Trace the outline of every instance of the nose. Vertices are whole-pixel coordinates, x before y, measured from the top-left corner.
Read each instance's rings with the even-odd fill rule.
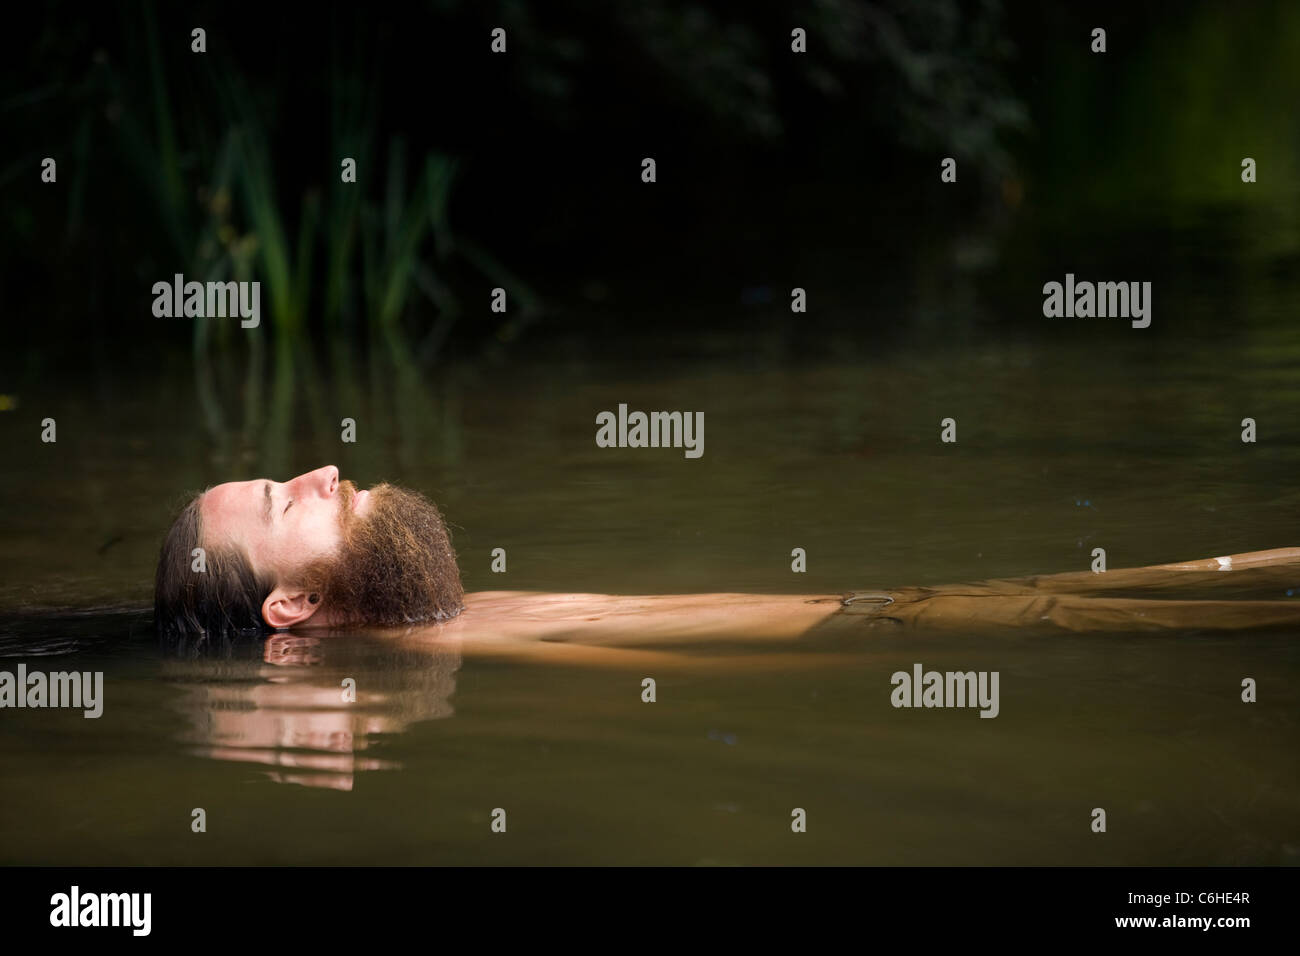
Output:
[[[337,466],[329,465],[301,475],[290,482],[298,494],[315,493],[326,498],[332,497],[337,493],[339,478],[339,472]]]

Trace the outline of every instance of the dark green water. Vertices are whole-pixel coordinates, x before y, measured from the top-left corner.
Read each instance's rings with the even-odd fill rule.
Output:
[[[871,634],[797,646],[800,667],[761,667],[765,647],[731,646],[734,663],[660,678],[657,704],[640,702],[640,668],[591,669],[399,652],[376,637],[335,638],[271,665],[258,645],[221,660],[178,660],[157,649],[141,612],[38,613],[31,608],[148,605],[155,547],[181,491],[266,470],[279,479],[329,461],[363,484],[391,477],[433,493],[452,521],[468,587],[663,593],[718,590],[819,592],[1083,569],[1098,545],[1116,568],[1300,543],[1295,361],[1300,337],[1288,324],[1294,281],[1278,282],[1243,311],[1211,280],[1158,285],[1153,328],[1032,320],[1011,331],[973,317],[957,345],[921,335],[874,349],[843,327],[796,339],[760,315],[747,332],[667,339],[621,331],[618,348],[568,343],[428,378],[426,406],[391,415],[364,392],[357,412],[327,387],[327,418],[358,417],[361,441],[345,446],[299,422],[272,467],[256,446],[212,453],[185,368],[142,370],[104,399],[93,380],[35,389],[0,419],[9,459],[3,474],[2,666],[105,671],[105,716],[95,721],[67,711],[7,710],[0,715],[0,861],[7,863],[1056,863],[1190,864],[1295,863],[1300,852],[1300,649],[1294,633],[1035,636]],[[594,414],[618,405],[706,411],[705,455],[595,448]],[[1000,671],[1001,716],[989,721],[968,710],[894,710],[889,674],[919,661],[928,669]],[[363,691],[357,705],[341,704],[337,687],[349,675]],[[59,442],[42,445],[36,420],[56,417]],[[958,419],[958,444],[939,444],[939,419]],[[509,574],[488,573],[493,547],[508,549]],[[1241,678],[1259,681],[1260,703],[1239,702]],[[1091,808],[1107,808],[1109,832],[1089,832]],[[1242,417],[1258,420],[1260,442],[1240,442]],[[807,574],[789,571],[791,548],[808,550]],[[808,833],[790,833],[792,808],[808,811]],[[190,832],[192,808],[207,810],[208,833]],[[489,814],[505,808],[509,832],[492,834]]]
[[[1104,59],[1085,52],[1090,21],[1035,5],[1028,27],[1016,20],[1023,58],[1016,84],[1032,119],[1018,148],[1027,171],[978,199],[984,168],[963,156],[959,184],[939,187],[932,157],[883,168],[839,156],[847,182],[794,183],[681,153],[655,199],[625,206],[590,188],[573,228],[626,273],[572,280],[586,265],[572,249],[549,250],[585,316],[550,316],[492,358],[456,359],[419,373],[358,359],[349,373],[279,366],[268,340],[228,333],[226,343],[262,342],[252,377],[242,347],[193,361],[188,327],[161,332],[142,301],[98,317],[88,341],[73,341],[52,315],[12,315],[0,375],[0,670],[103,671],[104,716],[57,710],[0,710],[0,864],[1300,864],[1300,641],[1292,630],[1047,636],[869,631],[777,647],[741,643],[678,649],[710,663],[674,674],[487,659],[434,643],[415,649],[372,635],[239,647],[223,658],[183,659],[156,646],[147,615],[158,542],[185,494],[223,480],[289,476],[331,462],[362,486],[391,479],[433,495],[452,523],[467,588],[627,593],[834,592],[1086,569],[1097,546],[1116,568],[1300,544],[1300,165],[1294,106],[1300,91],[1300,6],[1196,4],[1180,17],[1117,16]],[[705,412],[705,454],[596,448],[594,416],[619,405]],[[1069,272],[1082,279],[1153,282],[1153,324],[1042,318],[1041,286]],[[1001,714],[890,707],[891,674],[920,662],[927,670],[998,670]],[[133,257],[108,248],[104,271],[130,288]],[[79,276],[61,273],[56,305],[80,309]],[[809,289],[809,316],[782,311],[792,285]],[[834,161],[841,131],[818,131],[816,140]],[[507,549],[509,574],[489,573],[491,549]],[[958,443],[939,443],[940,420],[957,419]],[[641,703],[642,677],[658,677],[658,702]],[[1258,183],[1240,182],[1242,157],[1258,160]],[[338,441],[343,417],[357,420],[357,444]],[[1258,703],[1240,702],[1244,677],[1258,681]],[[547,269],[524,261],[518,268],[547,288]],[[807,573],[790,572],[792,548],[807,550]],[[1094,807],[1108,811],[1107,833],[1090,832]],[[58,442],[39,441],[45,417],[57,419]],[[807,811],[807,833],[790,832],[793,808]],[[313,342],[318,366],[335,365],[327,343]],[[493,808],[507,811],[508,832],[490,831]],[[1244,417],[1257,421],[1258,442],[1240,441]],[[338,687],[350,676],[360,698],[344,705]],[[207,811],[207,833],[191,832],[193,809]],[[552,207],[560,216],[573,198],[556,188]],[[519,175],[520,194],[551,188]]]

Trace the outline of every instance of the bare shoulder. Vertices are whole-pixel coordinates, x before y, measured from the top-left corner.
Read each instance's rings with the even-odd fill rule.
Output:
[[[485,591],[466,594],[464,611],[445,627],[464,639],[570,641],[603,644],[632,643],[666,643],[703,639],[794,639],[839,610],[840,595],[779,595],[724,592],[717,593],[654,595],[624,595],[512,591]]]

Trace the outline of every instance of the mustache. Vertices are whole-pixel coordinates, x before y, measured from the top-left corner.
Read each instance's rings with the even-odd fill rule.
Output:
[[[359,490],[353,481],[346,479],[341,479],[338,485],[338,493],[340,512],[340,520],[345,521],[349,515],[353,515],[352,508],[355,497]]]
[[[320,592],[325,606],[338,620],[356,624],[396,625],[443,620],[456,615],[463,608],[463,590],[451,538],[436,505],[416,492],[386,483],[372,486],[366,515],[362,517],[351,510],[357,493],[356,484],[340,482],[340,517],[344,540],[336,557],[314,563],[304,577],[311,589]]]

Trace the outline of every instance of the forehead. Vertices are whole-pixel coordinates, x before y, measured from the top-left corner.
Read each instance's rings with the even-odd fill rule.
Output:
[[[243,543],[249,532],[264,523],[266,500],[266,490],[270,485],[264,478],[249,481],[224,483],[208,489],[201,497],[200,508],[206,537],[210,535],[215,539]]]

